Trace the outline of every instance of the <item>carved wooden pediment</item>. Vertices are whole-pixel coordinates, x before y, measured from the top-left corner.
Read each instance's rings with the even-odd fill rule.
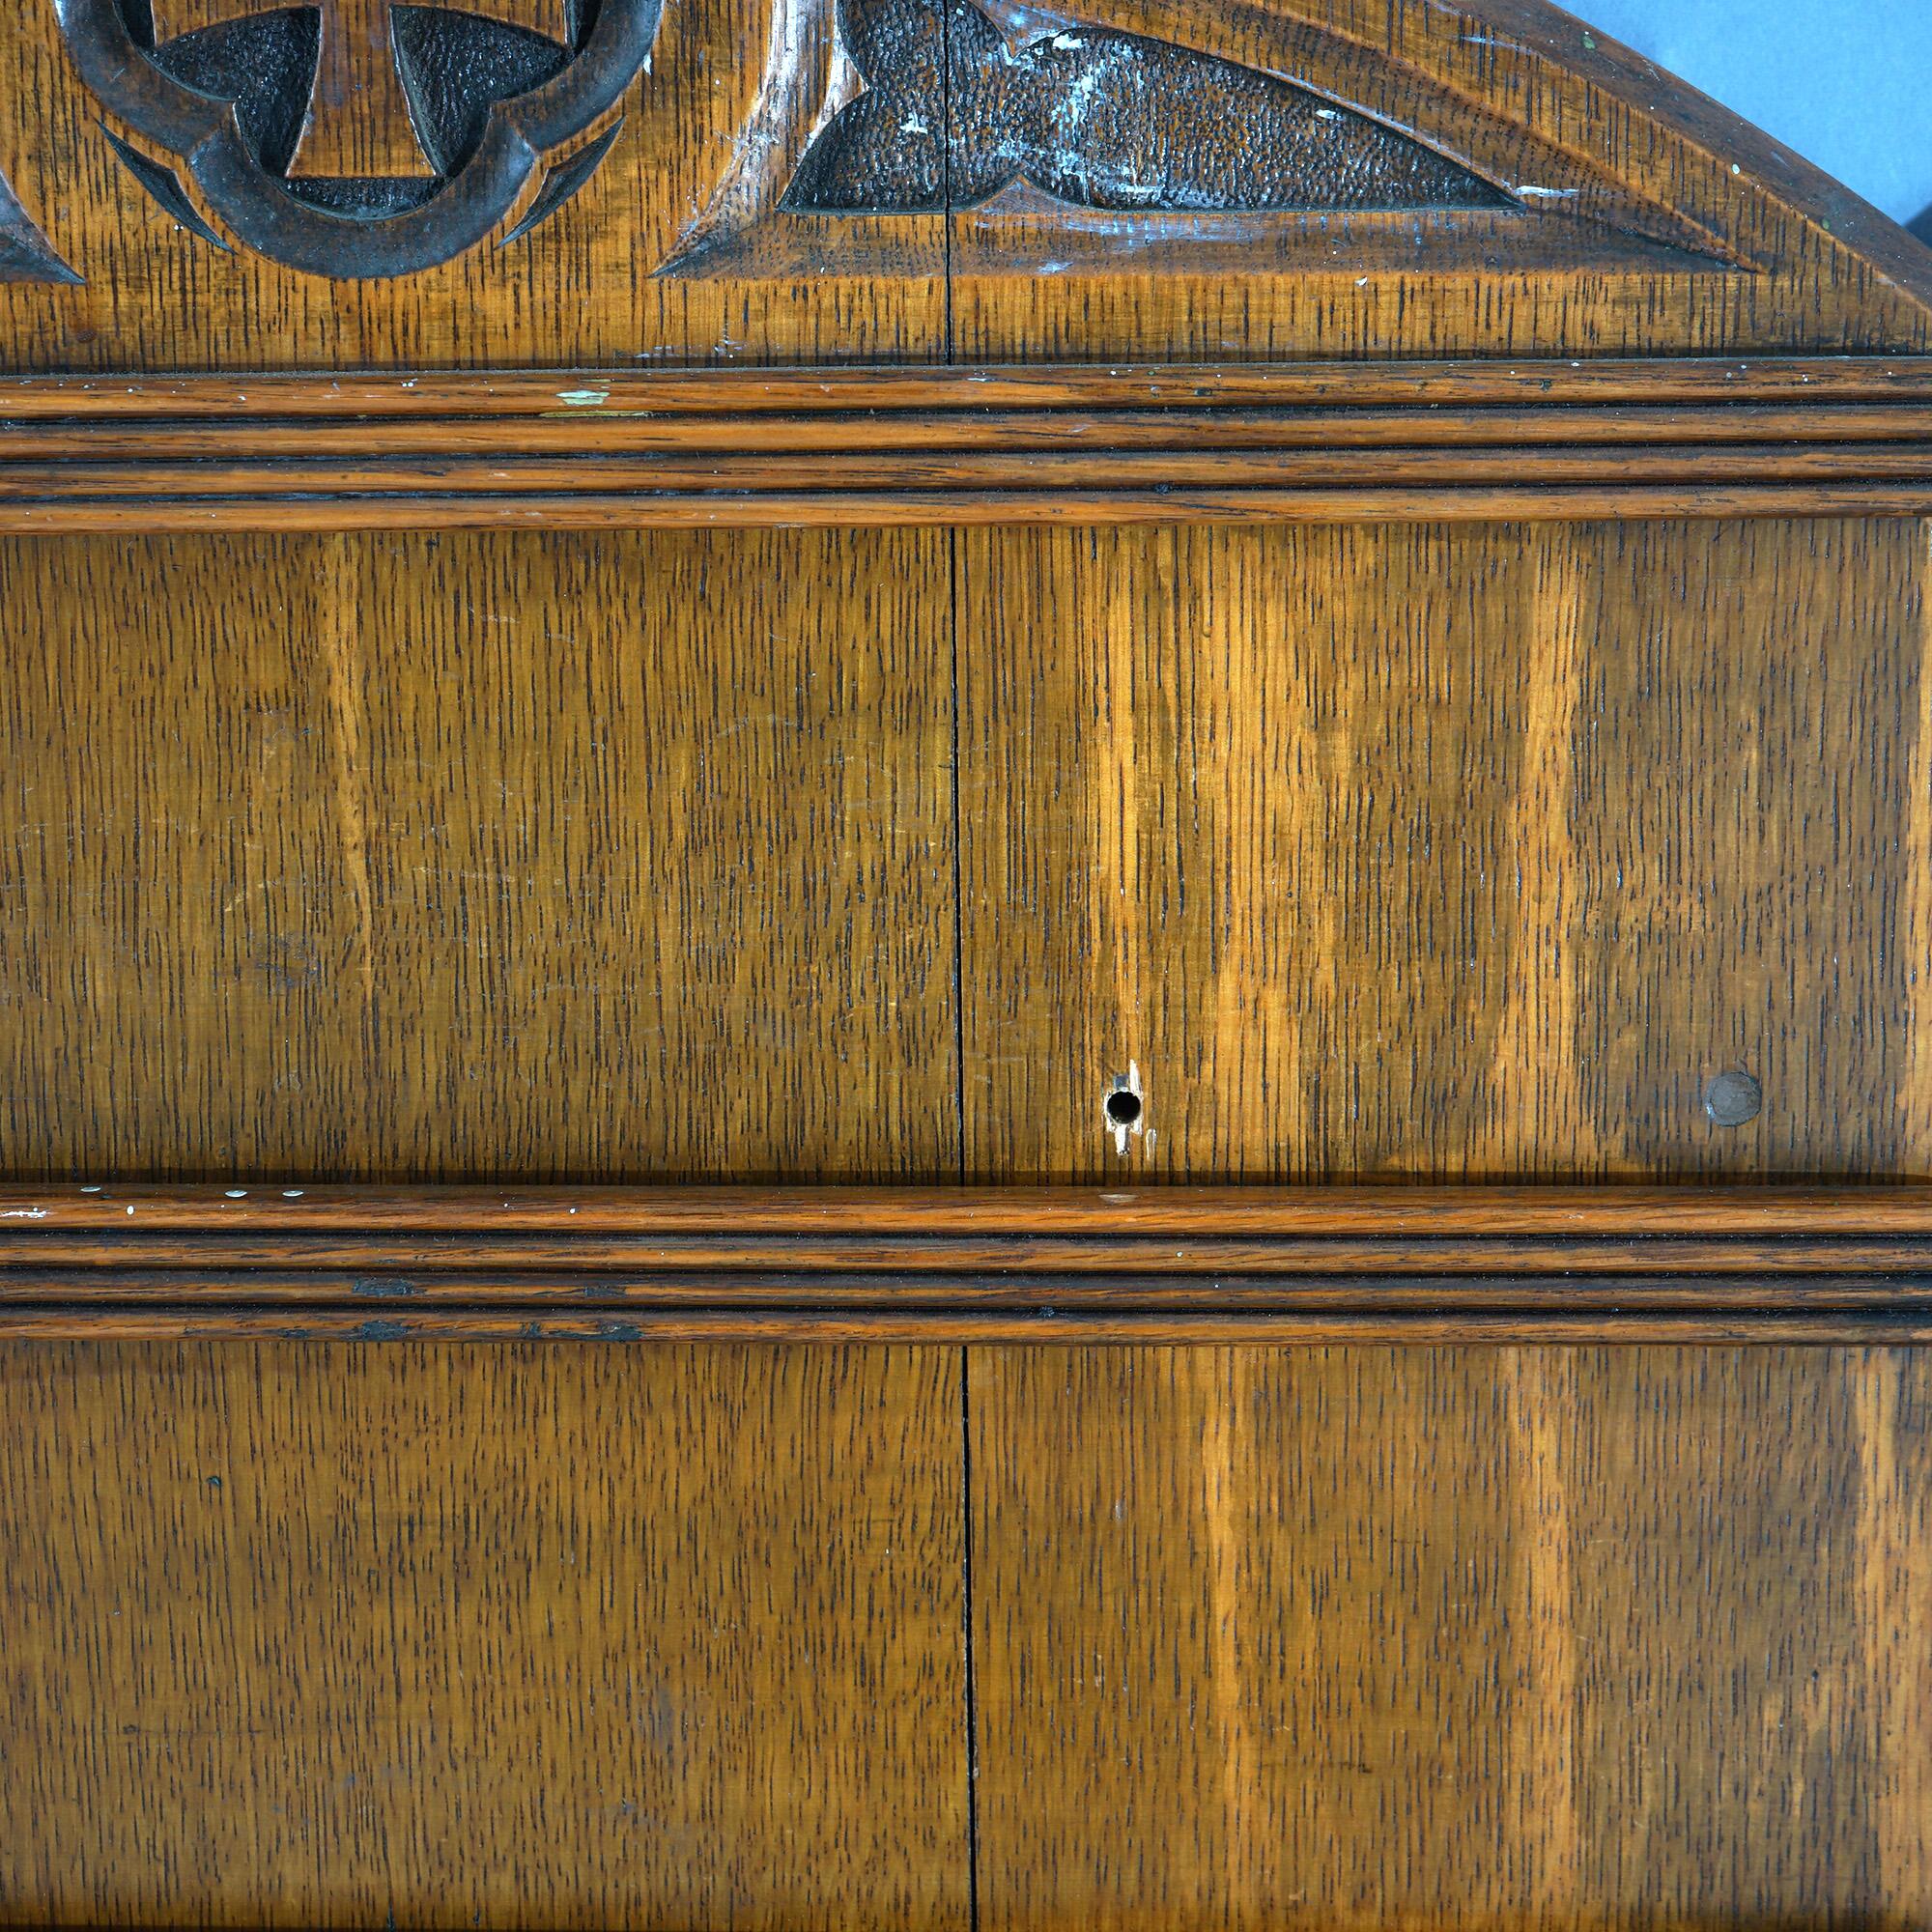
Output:
[[[463,9],[357,0],[276,7],[258,0],[48,0],[18,11],[0,55],[0,352],[14,370],[675,365],[696,363],[1145,361],[1919,351],[1932,322],[1932,256],[1792,155],[1564,13],[1530,0],[1445,8],[1432,0],[1119,0],[1063,14],[993,0],[483,0]]]

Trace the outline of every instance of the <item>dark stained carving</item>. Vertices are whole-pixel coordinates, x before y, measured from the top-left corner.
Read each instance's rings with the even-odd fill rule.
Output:
[[[842,44],[866,81],[866,91],[838,112],[809,149],[782,204],[792,212],[908,213],[975,207],[1023,182],[1070,206],[1122,212],[1508,210],[1520,205],[1499,188],[1408,135],[1286,80],[1212,56],[1132,34],[1081,25],[1013,45],[971,0],[952,0],[945,14],[925,0],[843,0],[838,16]]]
[[[528,213],[501,241],[501,247],[524,239],[585,186],[602,165],[622,130],[623,123],[620,118],[609,130],[567,161],[552,169]]]
[[[550,169],[516,234],[524,234],[583,186],[611,148],[614,128],[598,128],[648,58],[662,0],[470,0],[466,8],[353,0],[291,7],[234,0],[55,0],[81,74],[142,145],[112,137],[127,165],[176,219],[215,241],[188,183],[234,239],[290,268],[331,276],[387,276],[437,266],[483,241],[510,213],[541,165]]]
[[[58,254],[43,233],[30,218],[4,176],[0,176],[0,282],[42,282],[76,284],[82,279]]]
[[[107,129],[103,130],[111,147],[129,173],[174,221],[223,252],[230,252],[228,245],[201,215],[176,174],[146,156]]]

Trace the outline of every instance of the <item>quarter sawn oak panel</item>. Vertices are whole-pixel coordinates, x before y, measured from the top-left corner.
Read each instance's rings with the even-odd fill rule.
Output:
[[[1566,1931],[1582,1926],[1923,1925],[1932,1912],[1932,1358],[1919,1351],[998,1350],[971,1362],[981,1923],[987,1931],[1178,1926]]]
[[[988,1179],[1666,1177],[1923,1174],[1932,1163],[1932,1056],[1918,986],[1931,872],[1924,525],[1875,521],[1712,526],[965,532],[959,538],[965,1094],[969,1171]],[[1711,1080],[1739,1070],[1761,1082],[1763,1110],[1744,1126],[1719,1128],[1705,1108]],[[1107,1090],[1136,1080],[1145,1111],[1123,1138],[1102,1117]]]
[[[768,534],[14,541],[0,548],[8,624],[0,660],[0,1171],[365,1178],[951,1178],[956,1174],[950,656],[943,533]]]
[[[0,1918],[16,1924],[313,1925],[966,1926],[969,1887],[957,1358],[949,1351],[264,1348],[26,1348],[0,1352],[0,1536],[8,1719],[0,1728]]]

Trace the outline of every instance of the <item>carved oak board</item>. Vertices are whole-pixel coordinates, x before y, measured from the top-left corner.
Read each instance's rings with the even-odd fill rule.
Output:
[[[0,27],[0,1924],[1587,1929],[1932,1923],[1932,252],[1712,103],[1539,0],[1105,0],[1067,13],[996,0],[26,0]]]

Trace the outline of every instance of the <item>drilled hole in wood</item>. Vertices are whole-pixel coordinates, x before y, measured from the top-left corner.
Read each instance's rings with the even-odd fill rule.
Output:
[[[1121,1089],[1108,1094],[1105,1103],[1105,1112],[1110,1122],[1117,1127],[1130,1127],[1140,1121],[1143,1111],[1143,1103],[1139,1095],[1128,1090]]]

